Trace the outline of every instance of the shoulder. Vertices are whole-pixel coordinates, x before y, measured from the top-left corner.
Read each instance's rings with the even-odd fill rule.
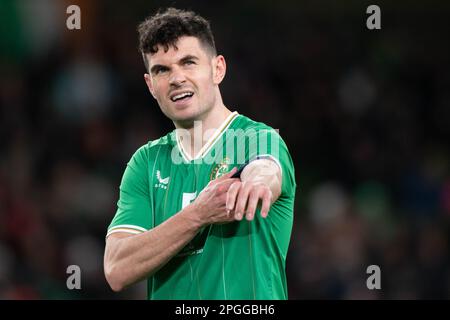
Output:
[[[243,115],[239,115],[236,119],[234,126],[234,130],[243,130],[246,136],[251,136],[255,135],[262,138],[265,137],[269,137],[279,139],[284,143],[283,139],[280,134],[278,129],[274,129],[274,128],[264,123],[253,120],[248,117]]]
[[[262,122],[259,122],[241,114],[239,114],[235,121],[235,126],[238,128],[246,130],[248,129],[263,130],[268,130],[272,129],[273,131],[273,128]]]
[[[153,160],[157,157],[158,153],[170,151],[173,144],[172,135],[173,137],[173,132],[171,132],[157,139],[148,141],[147,143],[139,147],[135,152],[132,157],[130,161],[135,161],[147,163]]]

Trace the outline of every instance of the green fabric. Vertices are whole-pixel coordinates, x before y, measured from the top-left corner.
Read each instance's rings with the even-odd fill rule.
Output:
[[[175,164],[172,157],[181,158],[182,151],[178,145],[175,131],[138,149],[127,165],[120,187],[120,197],[116,214],[108,229],[108,233],[123,229],[132,231],[136,233],[151,229],[171,217],[192,201],[212,179],[261,154],[271,154],[282,167],[282,194],[272,206],[266,219],[261,218],[258,211],[253,221],[242,220],[226,224],[212,225],[201,230],[194,239],[162,268],[148,279],[148,299],[287,299],[287,287],[285,269],[285,263],[293,222],[293,210],[296,185],[293,164],[286,145],[276,131],[262,123],[255,122],[244,116],[236,114],[208,151],[199,159]],[[228,146],[239,146],[239,139],[229,133],[242,128],[246,134],[245,142],[246,148],[242,151],[242,145],[236,153]],[[268,137],[269,147],[261,146],[255,138],[264,134]],[[205,163],[208,158],[218,160],[212,164]]]

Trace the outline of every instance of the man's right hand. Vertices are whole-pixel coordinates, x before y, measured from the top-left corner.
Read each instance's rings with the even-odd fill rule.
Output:
[[[202,226],[217,223],[225,223],[234,221],[234,214],[230,213],[226,208],[227,193],[229,188],[234,182],[239,181],[239,178],[230,178],[237,170],[237,168],[233,168],[230,172],[214,180],[210,181],[208,185],[204,188],[196,199],[190,205],[193,213],[198,219]]]

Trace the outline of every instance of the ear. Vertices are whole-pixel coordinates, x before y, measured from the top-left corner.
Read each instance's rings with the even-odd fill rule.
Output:
[[[226,72],[226,65],[225,58],[221,55],[219,55],[213,58],[213,83],[217,85],[221,83],[225,76]]]
[[[156,99],[154,91],[154,89],[151,76],[149,75],[151,74],[145,73],[144,75],[144,79],[149,90],[153,97]]]

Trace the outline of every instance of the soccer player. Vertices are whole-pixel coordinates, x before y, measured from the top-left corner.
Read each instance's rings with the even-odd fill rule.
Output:
[[[117,211],[107,231],[104,264],[105,276],[112,289],[118,291],[142,279],[147,279],[149,299],[287,299],[285,264],[292,228],[294,200],[296,185],[293,164],[285,143],[276,131],[264,124],[229,110],[222,101],[219,85],[225,76],[226,66],[224,57],[217,54],[209,22],[193,12],[170,8],[148,18],[139,25],[140,48],[147,71],[144,78],[150,92],[157,101],[163,113],[174,122],[175,130],[139,148],[128,163],[122,178]]]

